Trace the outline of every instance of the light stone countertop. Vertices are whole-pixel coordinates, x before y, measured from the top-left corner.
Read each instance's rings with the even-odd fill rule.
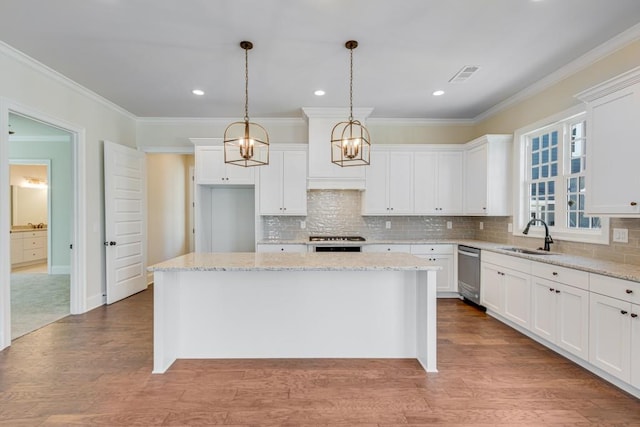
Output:
[[[362,246],[374,244],[446,244],[465,245],[497,253],[549,264],[565,267],[616,278],[640,282],[640,266],[596,259],[554,252],[549,255],[531,255],[507,251],[501,248],[514,247],[510,244],[473,240],[449,239],[420,239],[416,240],[400,239],[390,240],[368,240],[364,242],[322,242],[322,244],[343,245],[343,243],[349,243],[353,245]],[[267,244],[299,244],[316,245],[317,242],[310,242],[306,240],[263,240],[258,243]]]
[[[414,271],[439,270],[440,267],[433,266],[425,260],[406,253],[383,253],[379,254],[363,253],[311,253],[192,253],[171,259],[148,267],[148,271]]]

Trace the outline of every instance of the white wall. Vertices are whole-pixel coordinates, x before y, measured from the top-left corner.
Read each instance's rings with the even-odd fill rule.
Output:
[[[0,175],[4,183],[8,180],[7,130],[8,108],[13,107],[19,111],[37,112],[39,116],[48,117],[82,131],[79,139],[84,146],[84,155],[79,160],[86,172],[82,197],[86,202],[86,207],[84,231],[86,246],[74,248],[86,255],[85,277],[75,278],[86,290],[83,303],[85,310],[101,305],[105,286],[104,241],[103,164],[103,140],[108,140],[132,147],[136,146],[135,120],[132,115],[84,89],[62,76],[34,61],[0,41],[0,98],[3,106],[0,118]],[[0,186],[0,233],[8,236],[9,226],[8,186]],[[8,256],[0,267],[0,280],[8,277]],[[7,291],[0,293],[0,306],[6,307]],[[0,348],[7,344],[6,337],[0,336]],[[8,251],[8,244],[2,243],[2,252]],[[2,326],[6,331],[6,321]]]

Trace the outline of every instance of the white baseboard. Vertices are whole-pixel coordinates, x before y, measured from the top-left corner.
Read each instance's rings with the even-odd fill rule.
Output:
[[[87,308],[86,312],[87,312],[94,309],[98,307],[106,304],[106,296],[105,296],[101,294],[97,294],[95,295],[87,298]]]

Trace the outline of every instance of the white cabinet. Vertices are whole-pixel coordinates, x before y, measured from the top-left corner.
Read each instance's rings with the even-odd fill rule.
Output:
[[[361,250],[362,252],[377,253],[411,253],[411,245],[399,244],[391,244],[387,245],[383,244],[371,244],[367,245],[363,245]]]
[[[640,339],[639,325],[640,307],[640,283],[613,278],[595,274],[590,274],[590,343],[589,362],[614,376],[640,389],[640,357],[638,340]]]
[[[293,253],[304,253],[308,251],[308,246],[305,244],[292,244],[294,243],[287,244],[265,243],[259,243],[257,246],[257,252],[270,253],[286,253],[284,252]]]
[[[47,245],[47,230],[29,230],[27,231],[19,231],[11,233],[11,264],[14,265],[24,263],[32,263],[41,262],[47,259],[48,254]]]
[[[442,267],[437,271],[436,276],[437,292],[439,297],[452,297],[457,296],[458,287],[457,286],[455,260],[454,249],[454,245],[444,244],[436,245],[411,245],[411,253],[416,256],[426,260],[432,265]]]
[[[616,78],[609,80],[576,96],[587,103],[587,146],[589,162],[586,172],[586,185],[589,191],[589,196],[586,200],[586,212],[590,214],[607,214],[636,215],[640,214],[640,175],[637,171],[637,160],[640,156],[640,88],[640,66]]]
[[[520,326],[528,329],[530,322],[530,296],[531,290],[530,261],[509,256],[502,255],[484,251],[482,256],[481,269],[481,304],[488,309]]]
[[[306,151],[296,150],[277,151],[272,148],[270,155],[270,164],[266,166],[261,166],[259,172],[259,211],[261,215],[294,215],[303,216],[307,214],[307,188],[306,184],[307,174],[307,158]]]
[[[366,188],[363,194],[363,215],[405,215],[413,213],[413,152],[371,151],[371,163],[366,169]]]
[[[482,215],[505,216],[511,213],[510,195],[512,135],[486,135],[466,144],[464,175],[464,212],[468,215]]]
[[[415,152],[414,156],[414,213],[425,215],[451,215],[463,213],[463,176],[462,172],[464,151],[434,151]]]
[[[196,184],[217,185],[252,185],[255,183],[254,176],[254,167],[243,167],[224,163],[224,152],[222,146],[195,146],[195,176]]]
[[[537,335],[567,351],[587,361],[589,352],[589,294],[588,289],[589,277],[588,273],[552,265],[534,262],[532,266],[531,323],[530,330]]]

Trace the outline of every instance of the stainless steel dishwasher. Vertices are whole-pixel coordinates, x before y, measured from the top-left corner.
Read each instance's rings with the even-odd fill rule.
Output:
[[[481,267],[480,262],[480,249],[462,245],[458,245],[458,289],[461,296],[481,307],[480,300],[481,285],[480,276]]]

